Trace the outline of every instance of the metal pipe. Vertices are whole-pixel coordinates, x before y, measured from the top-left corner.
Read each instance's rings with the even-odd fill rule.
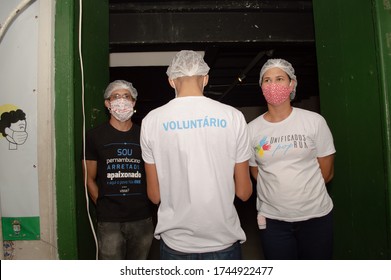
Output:
[[[16,17],[26,6],[35,1],[36,0],[23,0],[9,15],[3,24],[0,25],[0,43],[8,27]]]

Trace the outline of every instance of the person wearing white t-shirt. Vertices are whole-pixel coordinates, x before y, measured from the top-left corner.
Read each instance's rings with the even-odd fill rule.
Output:
[[[258,224],[260,229],[263,252],[266,259],[332,259],[333,238],[332,215],[333,203],[326,189],[326,185],[334,176],[334,155],[336,151],[333,142],[333,137],[325,120],[320,114],[306,110],[292,107],[291,100],[295,97],[297,81],[293,67],[290,63],[282,59],[269,59],[263,66],[260,72],[260,85],[268,107],[268,111],[249,123],[250,143],[253,153],[250,163],[250,170],[252,175],[257,181],[257,198]]]
[[[247,240],[234,205],[235,196],[245,201],[251,196],[252,190],[248,161],[251,156],[247,124],[242,113],[234,108],[203,96],[203,88],[207,84],[209,67],[197,52],[184,50],[177,53],[167,71],[169,83],[175,89],[176,97],[165,105],[153,110],[142,120],[141,137],[142,154],[145,164],[147,179],[147,194],[152,202],[159,205],[155,237],[160,240],[160,259],[241,259],[241,244]]]

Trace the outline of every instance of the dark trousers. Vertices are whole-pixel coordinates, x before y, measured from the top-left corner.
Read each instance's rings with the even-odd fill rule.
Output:
[[[98,258],[101,260],[122,260],[126,259],[139,260],[147,259],[153,238],[153,232],[154,230],[152,218],[147,218],[147,219],[130,222],[98,222],[97,230],[98,246]]]
[[[260,231],[264,255],[266,259],[273,260],[292,260],[296,259],[309,260],[323,260],[332,259],[333,247],[333,224],[332,211],[330,213],[322,217],[310,219],[305,221],[293,222],[287,222],[266,218],[266,228]]]
[[[161,238],[160,243],[160,258],[163,260],[238,260],[242,259],[241,249],[241,245],[239,241],[234,243],[233,245],[225,249],[218,251],[203,253],[185,253],[174,250],[167,246]]]

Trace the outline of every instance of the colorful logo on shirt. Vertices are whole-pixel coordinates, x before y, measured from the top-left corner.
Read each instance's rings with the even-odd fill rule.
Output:
[[[264,153],[264,151],[267,151],[271,149],[271,145],[269,144],[268,143],[266,135],[265,137],[263,137],[259,143],[255,148],[256,152],[257,153],[259,157],[263,157]]]

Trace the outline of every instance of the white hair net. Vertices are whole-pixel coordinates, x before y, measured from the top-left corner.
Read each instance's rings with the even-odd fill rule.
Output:
[[[189,50],[182,50],[175,55],[171,63],[166,72],[170,80],[185,76],[194,76],[199,75],[204,76],[208,74],[210,68],[205,62],[200,54],[196,52]]]
[[[137,90],[133,87],[132,83],[128,82],[124,80],[116,80],[112,82],[107,86],[107,87],[104,94],[104,99],[109,99],[111,94],[115,91],[119,89],[125,89],[129,91],[132,97],[136,100],[138,95],[138,94]]]
[[[262,79],[266,71],[270,70],[269,69],[277,67],[287,73],[291,80],[295,80],[296,82],[293,90],[290,96],[290,100],[294,99],[295,95],[296,95],[297,79],[295,75],[295,71],[291,64],[287,61],[283,59],[277,58],[279,59],[270,59],[266,61],[266,62],[261,69],[260,74],[259,84],[261,85],[262,83]]]

